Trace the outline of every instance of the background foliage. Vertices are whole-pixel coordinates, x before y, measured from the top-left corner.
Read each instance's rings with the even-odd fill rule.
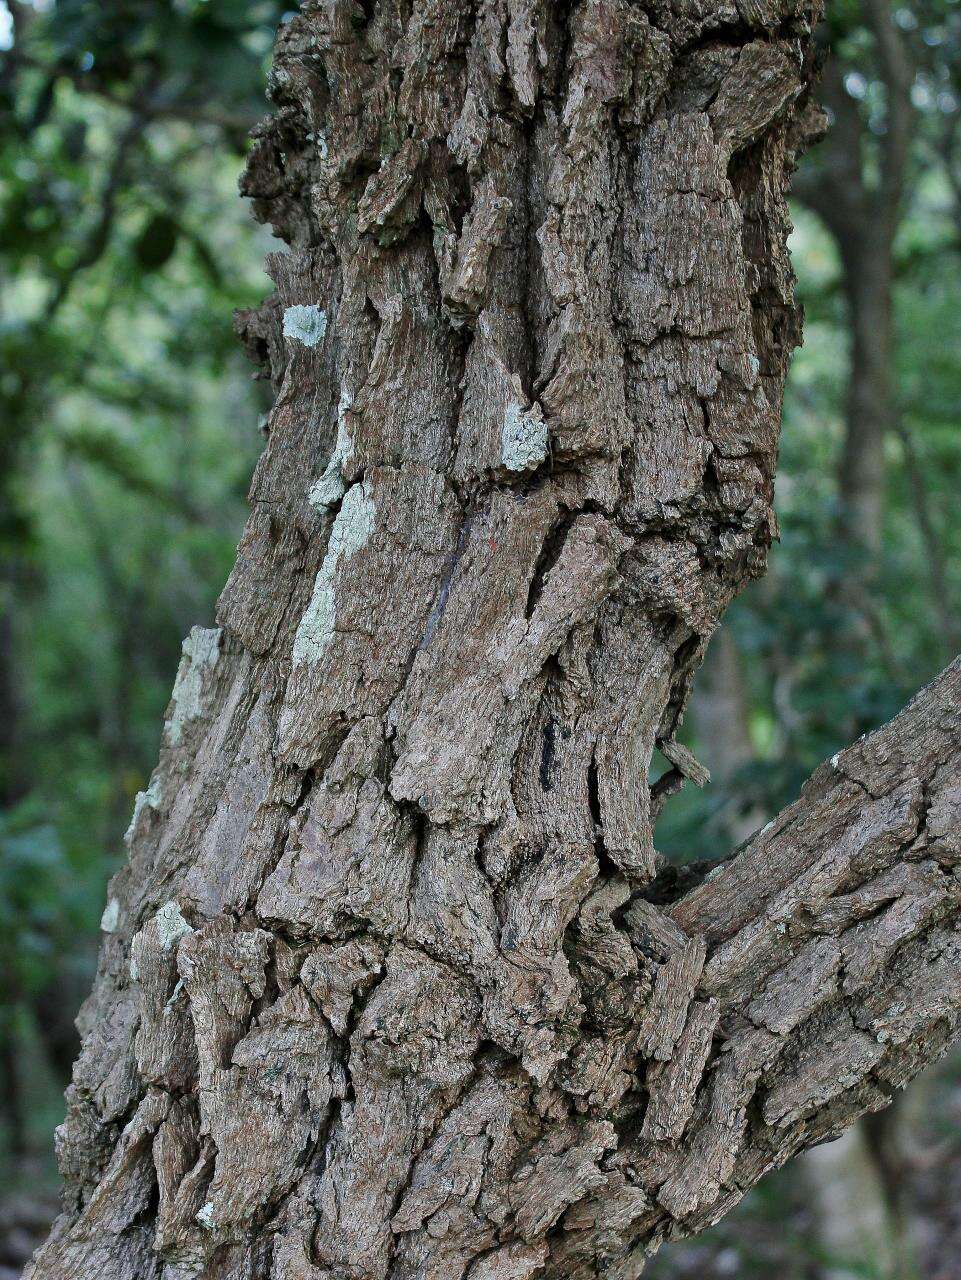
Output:
[[[182,637],[193,623],[208,623],[244,518],[243,494],[259,446],[257,422],[266,405],[231,332],[231,309],[256,303],[269,288],[261,267],[267,239],[235,195],[248,130],[262,114],[267,57],[284,4],[251,0],[0,0],[0,374],[0,1128],[0,1274],[14,1275],[50,1208],[44,1189],[55,1187],[51,1135],[76,1043],[71,1020],[90,980],[106,881],[123,855],[122,829],[152,765]],[[961,271],[961,4],[947,0],[889,6],[876,0],[834,0],[826,36],[836,72],[838,136],[857,134],[856,154],[829,141],[804,164],[814,194],[796,208],[795,260],[809,321],[789,386],[778,497],[783,536],[768,577],[735,605],[688,722],[689,742],[715,770],[716,783],[672,802],[658,832],[670,856],[716,855],[792,798],[811,769],[857,733],[886,718],[961,647]],[[874,447],[883,454],[880,545],[866,546],[846,525],[842,462],[851,437],[852,319],[859,304],[849,254],[834,228],[813,210],[834,164],[873,217],[884,211],[886,164],[902,123],[909,143],[892,217],[890,382]],[[890,1263],[868,1255],[838,1260],[798,1183],[783,1178],[762,1186],[732,1225],[657,1261],[658,1275],[891,1274]],[[941,1277],[958,1275],[955,1195],[960,1107],[954,1069],[942,1071],[919,1128],[938,1159],[903,1164],[917,1240],[914,1267]],[[884,32],[894,32],[908,72],[902,120]]]

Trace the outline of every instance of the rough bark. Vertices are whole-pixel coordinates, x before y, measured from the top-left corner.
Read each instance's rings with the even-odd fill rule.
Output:
[[[80,1018],[84,1040],[58,1145],[68,1201],[30,1276],[234,1280],[514,1280],[638,1275],[647,1249],[719,1218],[763,1172],[875,1106],[947,1043],[961,1007],[957,959],[958,668],[952,668],[895,722],[818,772],[801,800],[735,858],[684,894],[655,854],[653,821],[671,790],[703,770],[674,739],[694,670],[728,600],[763,565],[774,527],[771,499],[785,366],[800,325],[792,299],[784,194],[809,78],[812,5],[788,0],[731,4],[429,0],[359,4],[310,4],[281,31],[273,83],[279,114],[263,128],[245,181],[259,211],[292,245],[271,261],[278,294],[242,326],[278,390],[247,528],[213,628],[187,638],[156,771],[128,830],[129,862],[111,884],[97,984]],[[647,784],[655,745],[673,762],[667,778]]]

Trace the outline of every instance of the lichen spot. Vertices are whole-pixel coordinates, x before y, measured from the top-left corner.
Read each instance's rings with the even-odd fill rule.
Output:
[[[301,620],[295,637],[292,656],[295,664],[318,662],[332,640],[335,629],[335,579],[338,567],[349,561],[366,543],[374,531],[376,512],[366,481],[352,486],[346,493],[331,530],[327,552],[316,579],[311,600]]]
[[[173,707],[171,715],[165,725],[167,740],[173,746],[180,742],[185,724],[201,715],[203,708],[203,690],[204,674],[215,667],[219,657],[222,632],[219,628],[208,629],[194,626],[182,645],[182,659],[177,674],[172,694]]]
[[[214,1226],[214,1207],[212,1202],[207,1201],[196,1215],[196,1221],[207,1230],[212,1230]]]
[[[307,494],[307,500],[310,506],[319,511],[325,511],[336,505],[339,500],[343,497],[346,487],[338,464],[332,459],[322,476],[313,484]]]
[[[144,813],[148,810],[158,811],[162,800],[162,785],[160,775],[156,774],[145,791],[140,791],[136,794],[132,818],[124,836],[124,840],[129,848],[135,837]]]
[[[352,452],[352,445],[346,421],[346,414],[352,401],[345,389],[342,393],[338,411],[338,426],[335,446],[328,464],[323,474],[311,487],[307,495],[307,502],[317,510],[326,510],[336,505],[344,495],[346,486],[343,476],[343,464],[349,460]]]
[[[546,458],[548,442],[548,428],[538,404],[526,410],[513,401],[506,410],[502,431],[501,446],[501,459],[504,467],[513,472],[522,472],[536,469]]]
[[[315,304],[295,305],[285,309],[283,320],[283,332],[285,337],[311,348],[317,345],[324,337],[327,329],[327,312]]]
[[[100,925],[101,930],[105,933],[111,934],[116,931],[119,924],[120,916],[120,905],[118,899],[111,897],[108,902],[102,914]]]
[[[194,931],[184,918],[178,904],[173,900],[161,907],[154,919],[158,940],[163,950],[168,951],[177,945],[181,938]]]

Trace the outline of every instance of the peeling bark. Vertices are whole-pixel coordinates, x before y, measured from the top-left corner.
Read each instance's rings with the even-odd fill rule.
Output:
[[[638,1275],[648,1250],[720,1217],[766,1170],[875,1106],[945,1045],[957,1022],[958,668],[952,668],[895,722],[817,773],[802,799],[731,861],[674,901],[655,850],[653,820],[672,790],[704,771],[674,740],[695,668],[727,602],[763,566],[775,526],[771,503],[784,373],[800,324],[792,298],[784,196],[811,74],[812,5],[791,0],[736,4],[429,0],[366,4],[307,4],[281,31],[272,86],[279,113],[261,129],[245,190],[292,248],[270,262],[278,293],[240,327],[278,392],[236,565],[219,603],[219,627],[187,641],[156,771],[128,831],[129,863],[112,882],[97,982],[80,1018],[84,1040],[58,1145],[68,1193],[63,1215],[28,1273],[35,1279],[514,1280]],[[656,746],[673,766],[652,788],[647,773]]]

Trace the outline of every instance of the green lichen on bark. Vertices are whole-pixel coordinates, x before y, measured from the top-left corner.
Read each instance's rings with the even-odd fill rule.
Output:
[[[283,320],[283,333],[285,337],[306,347],[314,347],[323,339],[327,330],[327,313],[315,303],[309,305],[294,305],[285,310]]]
[[[321,659],[333,636],[336,616],[336,581],[338,574],[347,568],[352,557],[362,549],[374,528],[376,511],[363,483],[352,486],[346,493],[332,527],[327,552],[315,581],[313,593],[295,634],[292,654],[294,663],[316,663]]]

